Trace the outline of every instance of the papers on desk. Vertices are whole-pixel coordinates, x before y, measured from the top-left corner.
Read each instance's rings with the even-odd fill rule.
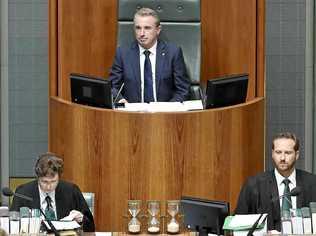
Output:
[[[113,234],[110,232],[95,232],[95,236],[110,236]]]
[[[70,230],[80,228],[80,225],[75,221],[51,221],[51,222],[58,231],[63,230]],[[51,229],[48,223],[46,222],[48,221],[44,221],[45,225],[47,228],[47,229],[51,230]]]
[[[201,100],[194,100],[190,101],[184,101],[183,103],[179,102],[161,102],[141,103],[126,103],[124,108],[117,108],[117,110],[127,111],[142,112],[177,112],[195,110],[201,110],[203,109],[203,105]]]
[[[226,217],[223,228],[225,230],[229,230],[233,231],[233,235],[236,236],[246,236],[251,228],[260,216],[260,214],[248,214],[244,215],[240,215],[230,216]],[[261,236],[266,234],[267,232],[267,226],[266,222],[267,214],[264,214],[261,218],[258,224],[256,229],[253,234],[253,235],[257,236]]]

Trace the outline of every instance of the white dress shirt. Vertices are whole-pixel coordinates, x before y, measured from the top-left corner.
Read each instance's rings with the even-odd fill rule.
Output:
[[[43,192],[40,187],[41,186],[38,186],[39,190],[40,200],[40,204],[41,208],[43,211],[44,212],[47,207],[47,203],[45,199],[47,195],[48,196],[49,195],[51,199],[51,204],[53,209],[55,213],[56,219],[57,217],[56,201],[55,198],[55,191],[48,193]],[[43,219],[43,216],[42,217]]]
[[[139,45],[140,58],[140,63],[141,81],[141,101],[144,102],[144,70],[145,56],[144,51],[146,50],[150,51],[150,55],[149,56],[151,63],[152,72],[153,86],[153,94],[155,103],[157,101],[156,88],[156,79],[155,75],[156,67],[156,58],[157,40],[154,45],[149,49],[146,49],[142,47]]]
[[[280,200],[280,209],[282,209],[282,196],[284,192],[285,184],[284,186],[283,180],[285,179],[275,168],[274,173],[276,178],[278,189]],[[290,181],[289,185],[290,191],[294,188],[296,187],[296,171],[294,168],[294,170],[288,178]],[[297,197],[295,196],[291,196],[292,208],[295,209],[296,209],[297,205]]]

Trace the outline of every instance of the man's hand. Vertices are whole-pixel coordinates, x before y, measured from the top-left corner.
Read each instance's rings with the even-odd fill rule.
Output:
[[[269,232],[268,230],[268,235],[275,235],[280,234],[282,233],[276,230],[270,230]]]
[[[83,219],[83,215],[80,211],[74,210],[73,210],[69,213],[69,217],[70,215],[73,219],[74,220],[79,223],[81,223]]]
[[[118,103],[127,103],[129,102],[125,99],[120,99]]]

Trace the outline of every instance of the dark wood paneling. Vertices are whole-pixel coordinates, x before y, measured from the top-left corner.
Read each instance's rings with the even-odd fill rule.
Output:
[[[50,151],[55,152],[63,157],[65,163],[64,178],[73,181],[79,185],[83,191],[96,193],[95,216],[98,231],[122,231],[124,220],[122,216],[126,211],[126,203],[128,199],[138,199],[145,200],[154,199],[163,200],[178,199],[183,195],[229,201],[234,210],[241,185],[249,175],[253,175],[263,170],[264,156],[264,99],[256,99],[251,102],[233,107],[193,112],[171,113],[133,113],[87,107],[71,103],[59,98],[50,98],[50,105],[50,141]]]

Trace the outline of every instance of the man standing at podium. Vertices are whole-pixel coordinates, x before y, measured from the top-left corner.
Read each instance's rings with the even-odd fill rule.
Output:
[[[305,171],[294,168],[299,156],[299,141],[294,134],[286,132],[287,133],[281,133],[275,136],[272,143],[272,158],[275,165],[275,170],[265,172],[249,178],[241,190],[235,213],[236,214],[245,214],[268,213],[268,230],[274,230],[281,231],[281,216],[282,212],[287,211],[291,208],[295,208],[308,207],[310,202],[316,201],[316,176]]]
[[[118,101],[122,103],[129,102],[180,101],[186,100],[188,96],[190,83],[188,78],[181,48],[169,43],[162,41],[158,39],[161,29],[160,20],[157,13],[153,10],[149,8],[141,8],[134,16],[134,29],[136,39],[130,47],[118,47],[116,53],[109,78],[112,83],[112,88],[113,97]]]
[[[33,209],[37,209],[41,208],[49,220],[58,220],[67,216],[69,216],[80,224],[82,225],[83,231],[95,231],[95,229],[93,217],[83,196],[78,186],[72,183],[64,181],[59,179],[63,171],[63,160],[52,153],[46,153],[38,157],[35,167],[35,171],[37,178],[35,181],[19,186],[16,190],[17,193],[33,198],[33,201],[27,200],[14,196],[11,208],[12,211],[18,211],[22,207],[28,207]]]

